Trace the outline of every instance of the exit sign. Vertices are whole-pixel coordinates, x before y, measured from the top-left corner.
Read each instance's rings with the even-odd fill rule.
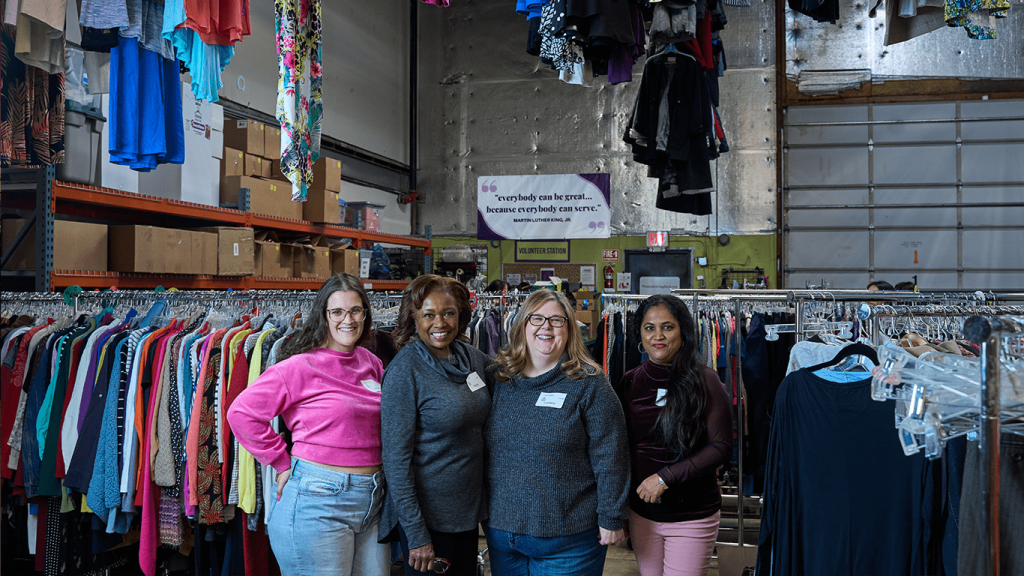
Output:
[[[606,249],[602,251],[602,260],[606,262],[619,262],[619,249]]]
[[[664,248],[668,246],[668,241],[669,235],[667,231],[660,231],[656,232],[647,232],[647,246],[651,248]]]

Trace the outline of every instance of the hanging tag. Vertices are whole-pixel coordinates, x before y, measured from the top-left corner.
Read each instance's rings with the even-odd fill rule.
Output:
[[[562,408],[566,395],[565,393],[541,393],[535,405],[541,407]]]
[[[469,388],[472,392],[476,392],[480,389],[485,387],[485,383],[477,373],[473,371],[467,378],[467,384]]]
[[[656,406],[666,406],[666,401],[667,389],[657,389],[657,393],[655,403]]]
[[[381,393],[381,384],[375,380],[369,379],[367,380],[362,380],[361,382],[364,387],[371,392],[377,393]]]

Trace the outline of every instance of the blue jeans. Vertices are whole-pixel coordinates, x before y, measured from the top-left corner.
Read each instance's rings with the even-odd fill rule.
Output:
[[[542,538],[505,532],[484,525],[483,529],[487,540],[491,571],[494,576],[602,576],[607,546],[599,544],[599,532],[597,528],[570,536]]]
[[[293,458],[290,478],[285,485],[281,498],[272,508],[268,522],[268,533],[273,551],[284,575],[322,576],[348,576],[352,575],[387,576],[390,568],[388,545],[377,543],[377,532],[384,495],[384,484],[382,471],[372,475],[346,474]]]

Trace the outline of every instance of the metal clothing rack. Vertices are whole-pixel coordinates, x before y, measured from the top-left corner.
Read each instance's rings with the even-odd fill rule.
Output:
[[[965,336],[981,346],[981,387],[980,446],[982,458],[981,481],[983,505],[982,515],[983,521],[982,535],[985,552],[983,556],[984,573],[991,576],[1000,576],[999,503],[1000,467],[1000,412],[1001,408],[1000,347],[1003,340],[1008,337],[1019,337],[1024,335],[1024,317],[974,316],[965,321]]]

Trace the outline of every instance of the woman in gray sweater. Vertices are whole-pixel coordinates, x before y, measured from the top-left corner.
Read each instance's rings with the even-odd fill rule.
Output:
[[[601,576],[607,547],[623,541],[630,475],[626,428],[622,408],[606,376],[587,353],[568,300],[560,293],[543,290],[528,297],[510,332],[508,348],[498,356],[490,417],[485,428],[486,458],[486,488],[490,496],[489,517],[484,526],[494,576],[542,574]]]
[[[418,575],[447,570],[448,576],[476,576],[479,522],[486,518],[486,501],[483,489],[483,429],[491,404],[491,393],[484,380],[487,356],[467,343],[464,334],[471,316],[468,289],[456,280],[428,274],[417,278],[406,288],[399,311],[399,324],[393,335],[400,350],[383,376],[381,406],[383,469],[388,488],[379,531],[381,541],[400,540],[406,563],[406,575]]]

